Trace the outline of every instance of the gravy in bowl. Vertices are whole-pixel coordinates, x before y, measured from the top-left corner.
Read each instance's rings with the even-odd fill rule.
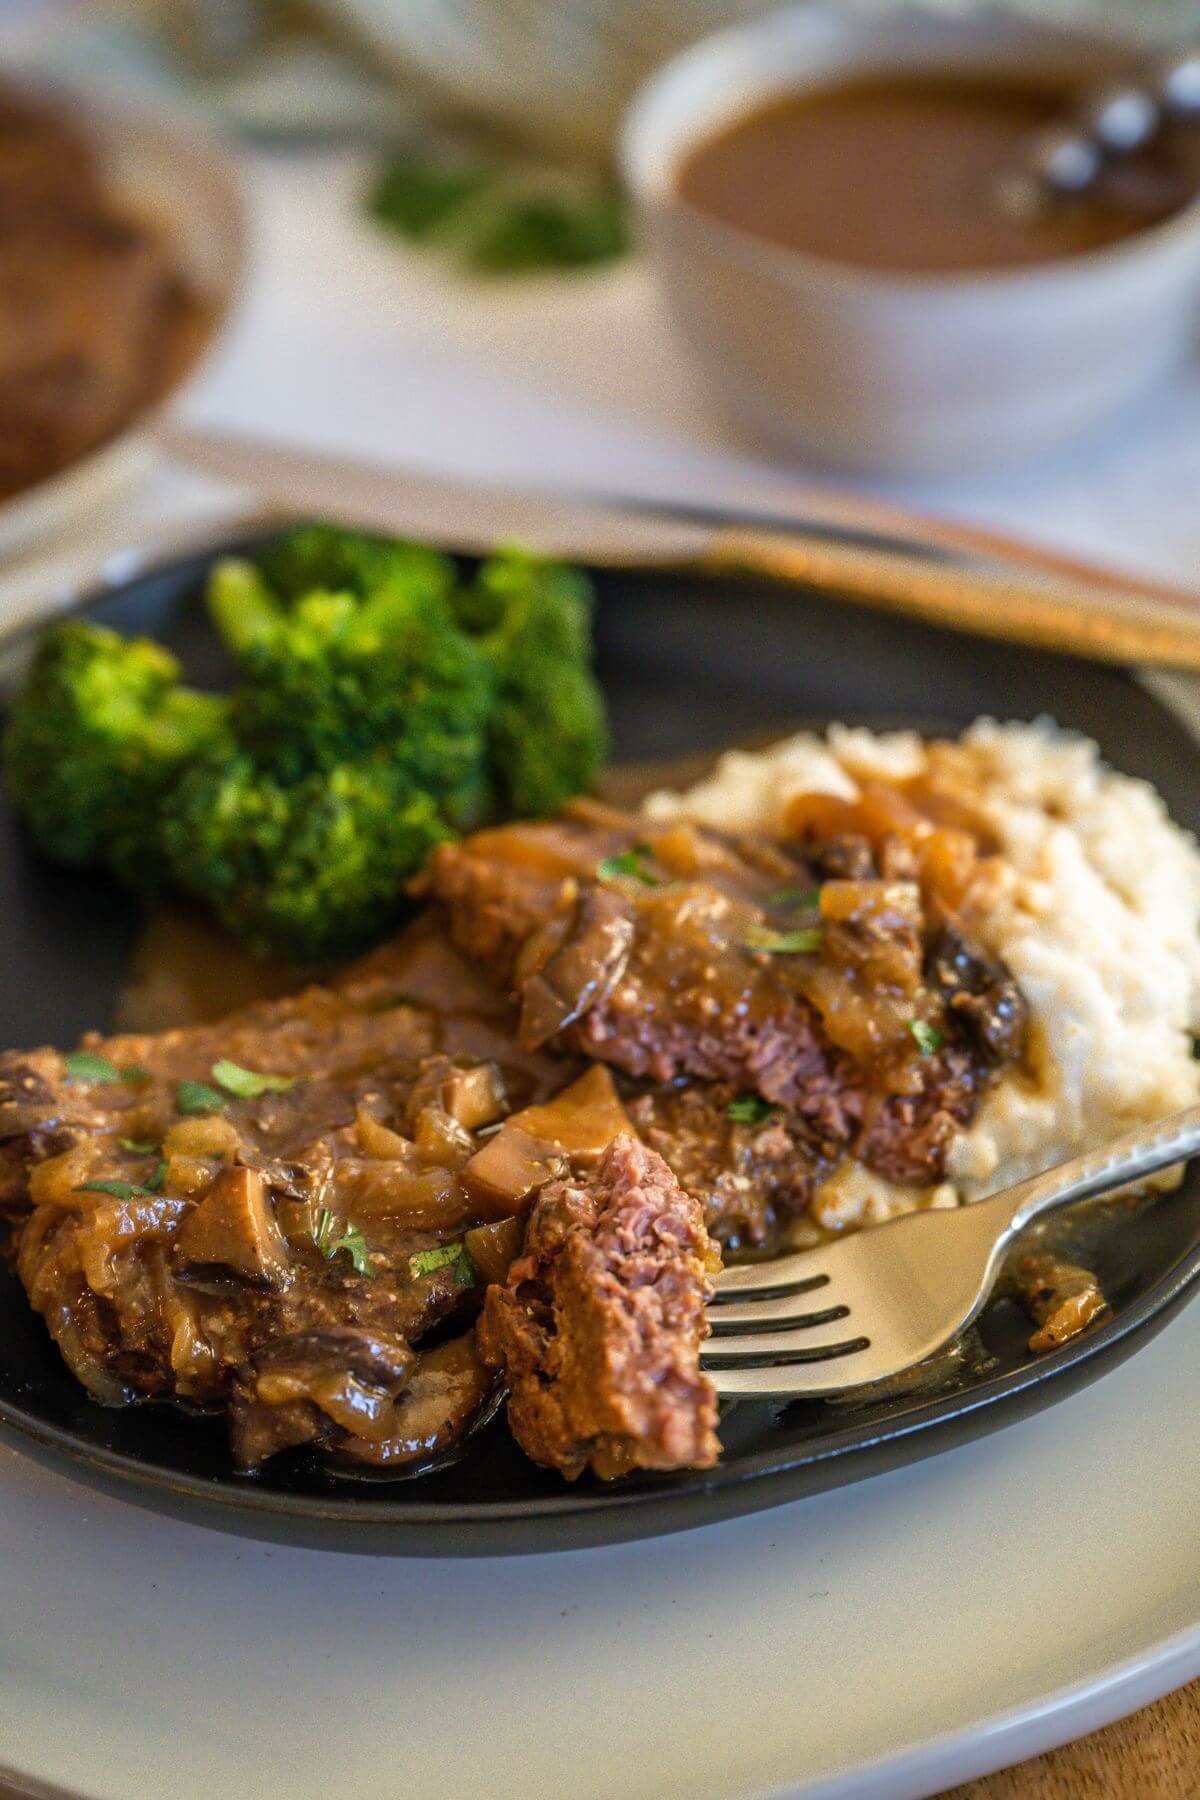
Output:
[[[1073,95],[1069,86],[1002,73],[866,76],[773,98],[717,129],[684,154],[675,178],[679,197],[710,216],[783,248],[862,268],[912,274],[945,274],[1018,268],[1106,248],[1179,212],[1196,194],[1200,155],[1183,130],[1164,135],[1144,152],[1110,169],[1085,197],[1054,204],[1037,217],[1016,216],[995,202],[996,177],[1019,159],[1029,137],[1070,117]]]

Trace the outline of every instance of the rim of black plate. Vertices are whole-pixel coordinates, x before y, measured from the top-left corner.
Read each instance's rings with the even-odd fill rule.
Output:
[[[417,1528],[435,1534],[437,1527],[636,1514],[669,1503],[696,1503],[765,1478],[833,1465],[885,1443],[906,1441],[994,1408],[1004,1409],[1036,1389],[1069,1390],[1071,1373],[1097,1362],[1162,1319],[1185,1299],[1200,1277],[1200,1245],[1198,1241],[1116,1314],[1077,1339],[1035,1361],[917,1403],[884,1419],[845,1420],[807,1441],[736,1452],[716,1469],[638,1478],[637,1483],[583,1491],[564,1485],[562,1491],[517,1499],[440,1500],[420,1498],[420,1476],[387,1486],[348,1482],[344,1493],[299,1493],[233,1472],[204,1476],[165,1466],[152,1457],[102,1446],[69,1426],[53,1424],[28,1407],[0,1396],[0,1428],[74,1465],[109,1477],[132,1493],[172,1495],[196,1504],[199,1523],[206,1509],[260,1519],[290,1519],[347,1526]],[[268,530],[215,538],[137,570],[131,578],[92,588],[56,617],[77,615],[128,588],[161,579],[187,579],[223,549],[247,546],[276,534]],[[37,636],[47,621],[39,620],[0,634],[0,658]]]

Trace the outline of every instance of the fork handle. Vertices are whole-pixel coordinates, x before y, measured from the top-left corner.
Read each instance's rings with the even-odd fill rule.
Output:
[[[999,1246],[1040,1217],[1070,1203],[1102,1195],[1200,1154],[1200,1105],[1140,1127],[1094,1151],[1087,1152],[978,1203],[1000,1215]]]

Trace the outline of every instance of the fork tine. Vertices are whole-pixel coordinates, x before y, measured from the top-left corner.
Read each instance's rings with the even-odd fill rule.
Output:
[[[701,1351],[701,1366],[710,1370],[772,1364],[781,1366],[847,1354],[849,1350],[867,1347],[871,1340],[847,1322],[845,1313],[840,1313],[824,1325],[804,1326],[794,1332],[783,1329],[710,1339]]]
[[[713,1296],[709,1305],[722,1306],[726,1301],[747,1299],[753,1296],[796,1295],[827,1285],[829,1278],[819,1262],[820,1253],[809,1250],[778,1258],[768,1263],[742,1265],[722,1270],[715,1278]]]
[[[791,1329],[808,1329],[848,1317],[850,1309],[846,1304],[835,1304],[810,1312],[803,1312],[794,1294],[786,1294],[779,1298],[741,1304],[728,1304],[714,1310],[709,1319],[712,1337],[726,1337],[754,1331],[775,1332]]]

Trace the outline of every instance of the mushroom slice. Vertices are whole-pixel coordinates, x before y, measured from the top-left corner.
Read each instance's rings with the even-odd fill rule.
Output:
[[[175,1237],[174,1262],[177,1272],[196,1267],[223,1267],[246,1279],[280,1287],[287,1278],[289,1265],[287,1246],[270,1207],[262,1173],[244,1166],[222,1169]]]
[[[372,1439],[361,1433],[348,1436],[334,1447],[335,1455],[385,1468],[423,1462],[446,1451],[469,1428],[498,1384],[495,1375],[481,1362],[472,1331],[420,1354],[404,1390],[394,1404],[391,1429],[386,1436]]]
[[[1018,1058],[1025,1044],[1029,1011],[1018,987],[1002,964],[974,944],[957,927],[947,924],[933,944],[926,964],[930,980],[942,991],[950,1014],[990,1061],[1000,1063]]]
[[[463,1186],[482,1218],[495,1220],[519,1211],[550,1180],[561,1178],[569,1167],[585,1169],[595,1164],[615,1137],[632,1129],[609,1070],[598,1063],[548,1101],[511,1115],[494,1135],[473,1155],[459,1175]]]
[[[487,1283],[503,1283],[513,1262],[521,1255],[524,1245],[528,1214],[524,1210],[505,1218],[474,1227],[466,1232],[464,1238],[465,1247],[480,1277]]]
[[[460,1169],[473,1153],[474,1142],[468,1130],[442,1106],[430,1103],[422,1108],[417,1118],[413,1140],[420,1161],[452,1170]]]
[[[287,1334],[264,1344],[236,1375],[230,1405],[231,1439],[236,1460],[244,1468],[255,1468],[279,1451],[315,1440],[327,1445],[345,1436],[374,1445],[393,1428],[393,1401],[408,1379],[416,1357],[404,1341],[385,1333],[332,1326]]]
[[[593,1064],[583,1074],[544,1103],[528,1107],[512,1115],[506,1123],[537,1138],[547,1140],[567,1154],[573,1167],[588,1167],[598,1161],[614,1138],[632,1129],[628,1115],[617,1092],[611,1072],[603,1064]]]
[[[625,970],[634,936],[634,923],[619,896],[603,888],[587,888],[579,897],[568,933],[543,964],[523,981],[519,1036],[523,1049],[536,1050],[607,997]]]
[[[556,1146],[507,1122],[471,1158],[460,1172],[459,1180],[477,1217],[491,1220],[504,1218],[520,1210],[536,1192],[551,1181],[562,1177],[568,1170],[567,1159]]]
[[[453,1066],[442,1084],[441,1096],[443,1108],[464,1128],[472,1132],[498,1119],[506,1111],[507,1101],[503,1075],[498,1065],[492,1060],[465,1067]]]

